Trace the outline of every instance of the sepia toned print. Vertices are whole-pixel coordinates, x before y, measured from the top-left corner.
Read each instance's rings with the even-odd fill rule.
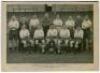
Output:
[[[95,33],[94,31],[98,29],[95,29],[98,24],[95,24],[95,19],[94,13],[95,13],[94,9],[94,5],[96,2],[84,4],[84,2],[72,2],[72,5],[70,1],[69,3],[71,4],[60,2],[36,2],[30,3],[25,2],[25,4],[18,2],[12,3],[14,2],[9,2],[6,4],[5,2],[6,8],[5,12],[6,10],[5,16],[6,20],[5,25],[6,31],[5,37],[6,35],[6,55],[5,60],[7,64],[19,64],[17,65],[30,63],[33,64],[42,64],[46,65],[52,64],[56,66],[55,64],[66,64],[67,67],[67,64],[93,64],[95,63],[94,58],[95,60],[95,49],[94,51],[96,41],[95,43],[94,41],[95,39]],[[54,69],[57,70],[57,69],[58,68]],[[66,70],[65,67],[64,70]]]

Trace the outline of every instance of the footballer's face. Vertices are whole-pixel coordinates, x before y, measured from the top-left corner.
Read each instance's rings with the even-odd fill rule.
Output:
[[[48,18],[49,16],[49,14],[47,12],[44,16]]]
[[[69,16],[69,20],[72,20],[72,16]]]
[[[14,16],[12,16],[12,20],[15,21],[16,19],[16,17]]]
[[[22,27],[22,29],[25,29],[26,28],[25,23]]]
[[[88,14],[86,17],[85,15],[85,20],[88,20],[89,19]]]
[[[33,17],[31,18],[36,19],[37,17],[37,15],[33,15]]]
[[[45,40],[42,40],[42,43],[45,43]]]
[[[76,18],[79,19],[82,17],[79,15],[77,15]]]
[[[77,27],[77,30],[81,30],[81,27]]]
[[[58,15],[55,17],[58,19],[61,17]]]

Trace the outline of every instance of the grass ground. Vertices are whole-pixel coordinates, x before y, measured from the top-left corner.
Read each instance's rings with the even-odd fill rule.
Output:
[[[92,63],[93,61],[93,54],[90,52],[83,52],[76,54],[70,53],[64,54],[66,53],[58,55],[59,54],[56,54],[52,53],[54,54],[46,54],[34,53],[30,54],[26,53],[12,52],[13,53],[8,53],[7,58],[7,62],[10,63]]]

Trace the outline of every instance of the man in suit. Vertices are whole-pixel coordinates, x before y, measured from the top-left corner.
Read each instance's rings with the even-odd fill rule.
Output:
[[[51,24],[50,18],[48,13],[45,13],[44,17],[42,21],[42,24],[45,37],[46,37],[47,32],[49,28],[49,27]]]
[[[75,21],[75,29],[77,27],[81,27],[82,25],[82,17],[79,15],[77,15]]]
[[[20,30],[21,28],[25,23],[27,29],[28,27],[29,29],[28,20],[26,16],[25,16],[21,16],[20,19]]]

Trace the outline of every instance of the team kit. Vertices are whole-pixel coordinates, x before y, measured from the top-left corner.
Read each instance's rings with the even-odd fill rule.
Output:
[[[50,53],[62,54],[65,53],[71,53],[76,54],[84,51],[88,51],[92,50],[88,48],[92,47],[88,45],[91,43],[90,37],[91,39],[90,34],[92,31],[92,22],[89,16],[90,15],[84,15],[83,19],[81,15],[76,15],[74,19],[72,15],[67,16],[69,17],[64,21],[63,21],[60,15],[61,14],[55,14],[55,15],[52,21],[50,19],[50,13],[45,12],[42,18],[42,20],[40,20],[38,15],[36,14],[32,15],[28,21],[24,16],[19,20],[16,15],[12,15],[9,21],[8,22],[8,39],[10,42],[9,44],[8,42],[9,51],[16,51],[24,53],[30,53],[28,54],[35,53],[43,53],[41,54]]]

